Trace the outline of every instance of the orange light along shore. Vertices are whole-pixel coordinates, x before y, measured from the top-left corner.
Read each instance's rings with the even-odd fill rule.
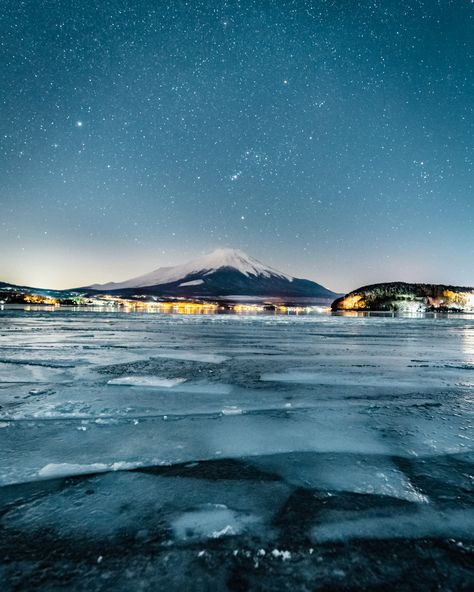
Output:
[[[150,312],[174,314],[185,314],[192,315],[225,313],[244,314],[264,314],[303,315],[317,312],[322,313],[331,310],[326,306],[314,306],[292,305],[267,302],[257,303],[240,303],[225,301],[164,300],[159,301],[123,298],[106,294],[94,297],[78,297],[64,299],[38,294],[28,294],[22,295],[21,302],[3,302],[3,306],[18,306],[25,305],[29,306],[24,310],[54,310],[60,308],[82,309],[93,311],[105,311]]]
[[[60,301],[55,298],[33,294],[31,295],[25,295],[24,302],[30,304],[35,304],[51,306],[60,306]]]
[[[211,314],[217,312],[218,308],[218,305],[213,303],[200,303],[184,301],[176,302],[151,302],[131,301],[125,300],[118,302],[119,306],[139,311],[150,312],[154,311],[159,312],[179,314]]]

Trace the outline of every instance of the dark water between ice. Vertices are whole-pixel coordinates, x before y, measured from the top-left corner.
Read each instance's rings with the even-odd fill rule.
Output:
[[[58,311],[50,312],[0,311],[0,578],[3,590],[444,590],[474,589],[473,421],[474,385],[474,318],[455,317],[438,319],[246,316],[185,316]]]

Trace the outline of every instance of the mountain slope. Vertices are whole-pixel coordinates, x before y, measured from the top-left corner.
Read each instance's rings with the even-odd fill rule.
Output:
[[[0,281],[0,294],[5,295],[16,293],[21,294],[34,294],[55,295],[60,295],[64,293],[64,291],[45,288],[37,288],[29,286],[19,285],[9,283]]]
[[[292,277],[263,264],[242,251],[233,249],[219,249],[207,255],[178,266],[158,268],[152,272],[119,283],[94,284],[81,289],[128,295],[137,293],[160,296],[186,296],[190,297],[242,295],[269,297],[274,296],[323,298],[327,299],[336,297],[335,293],[312,281]]]

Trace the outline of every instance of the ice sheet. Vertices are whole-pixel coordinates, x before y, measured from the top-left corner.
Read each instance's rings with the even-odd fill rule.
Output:
[[[196,569],[195,560],[215,570],[227,561],[246,561],[257,574],[261,564],[296,566],[299,574],[309,574],[305,583],[317,581],[330,590],[359,564],[372,579],[365,587],[384,588],[372,567],[379,560],[360,546],[377,539],[373,553],[383,553],[383,566],[406,553],[405,564],[413,557],[432,557],[445,573],[458,574],[449,589],[462,589],[464,557],[474,535],[473,505],[474,319],[460,316],[434,319],[254,316],[185,316],[110,313],[26,312],[0,312],[0,501],[2,536],[0,552],[11,559],[15,574],[29,557],[34,566],[46,548],[54,550],[51,568],[69,573],[78,565],[76,553],[95,553],[86,565],[106,566],[108,551],[122,568],[142,573],[158,558],[161,574],[168,561]]]

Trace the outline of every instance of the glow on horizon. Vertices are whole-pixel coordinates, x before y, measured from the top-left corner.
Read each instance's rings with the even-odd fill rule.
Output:
[[[0,264],[0,280],[19,285],[26,285],[39,288],[66,289],[99,283],[123,281],[161,267],[183,264],[199,255],[207,254],[219,245],[211,245],[198,251],[176,250],[165,252],[161,249],[151,249],[147,251],[140,249],[120,249],[121,254],[117,257],[117,248],[105,247],[98,252],[91,248],[61,249],[30,250],[22,252],[22,258],[15,257],[15,263],[6,256]],[[422,262],[412,259],[405,263],[394,259],[387,263],[383,272],[379,272],[377,264],[378,254],[373,254],[372,265],[368,265],[362,274],[351,265],[351,260],[342,260],[339,265],[329,257],[323,257],[317,262],[312,273],[306,273],[312,259],[311,255],[306,253],[295,253],[291,258],[285,257],[279,258],[279,254],[274,252],[267,255],[254,252],[241,247],[250,255],[282,272],[298,277],[312,280],[337,293],[346,293],[361,286],[375,283],[395,281],[448,284],[463,286],[473,285],[474,281],[466,281],[452,273],[444,276],[437,270],[435,260],[431,267],[426,267]],[[340,280],[341,274],[345,274],[345,281]]]

